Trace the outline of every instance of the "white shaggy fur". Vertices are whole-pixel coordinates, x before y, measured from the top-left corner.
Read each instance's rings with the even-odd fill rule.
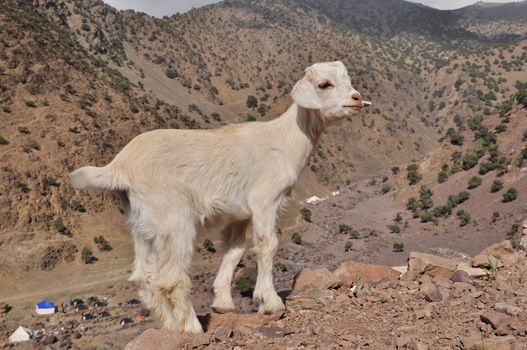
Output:
[[[201,332],[202,328],[196,316],[189,297],[191,282],[188,275],[196,232],[200,227],[221,223],[226,244],[225,254],[213,286],[215,295],[212,307],[216,312],[226,312],[234,310],[231,287],[233,273],[245,250],[245,232],[248,226],[252,226],[258,269],[254,298],[259,305],[259,312],[271,313],[285,308],[273,285],[272,266],[278,243],[275,231],[278,212],[285,204],[320,136],[329,122],[358,113],[363,105],[369,105],[352,86],[345,66],[340,62],[314,64],[306,70],[306,76],[295,85],[292,94],[295,103],[280,117],[268,122],[255,122],[229,126],[214,130],[156,130],[137,136],[106,167],[83,167],[71,173],[72,184],[79,189],[98,190],[118,190],[123,199],[127,221],[134,241],[135,257],[133,273],[130,279],[139,283],[141,297],[147,306],[152,309],[164,328],[192,332]]]

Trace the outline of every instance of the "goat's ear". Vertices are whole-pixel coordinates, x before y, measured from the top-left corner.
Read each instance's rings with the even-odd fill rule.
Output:
[[[312,83],[308,79],[304,78],[297,82],[293,89],[291,93],[293,99],[296,104],[304,108],[311,109],[320,109],[322,106],[320,99]]]

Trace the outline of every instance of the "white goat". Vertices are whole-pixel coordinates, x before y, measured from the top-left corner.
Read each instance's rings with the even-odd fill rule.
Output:
[[[268,122],[255,122],[229,126],[213,130],[157,130],[138,135],[105,167],[83,167],[71,173],[72,185],[78,189],[119,191],[125,205],[125,215],[134,241],[135,257],[133,273],[130,278],[139,284],[141,297],[147,306],[152,309],[164,328],[192,332],[202,332],[202,327],[196,316],[189,297],[191,282],[188,275],[197,230],[208,225],[221,223],[226,244],[223,259],[213,286],[215,297],[211,308],[220,313],[233,311],[235,307],[231,295],[231,285],[233,273],[245,250],[245,234],[248,224],[252,225],[258,270],[254,299],[259,305],[259,312],[271,313],[285,308],[273,285],[272,266],[278,243],[275,230],[278,212],[285,204],[319,138],[327,125],[336,120],[358,113],[363,106],[370,106],[352,86],[345,66],[340,62],[316,63],[306,70],[306,75],[293,87],[292,96],[295,103],[280,117]]]

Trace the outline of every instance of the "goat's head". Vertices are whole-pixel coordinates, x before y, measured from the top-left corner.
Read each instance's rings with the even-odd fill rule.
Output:
[[[322,115],[325,119],[330,121],[352,116],[353,115],[359,113],[362,108],[370,106],[370,102],[363,101],[360,93],[352,87],[350,78],[346,68],[342,62],[337,61],[335,62],[326,62],[314,64],[306,69],[306,75],[294,87],[291,94],[295,103],[299,106],[308,109],[312,109],[319,110]]]

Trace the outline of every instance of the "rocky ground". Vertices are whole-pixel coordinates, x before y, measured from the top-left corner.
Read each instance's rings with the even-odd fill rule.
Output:
[[[393,349],[527,349],[527,257],[524,251],[513,248],[509,240],[489,247],[471,259],[462,254],[456,255],[448,249],[448,257],[412,252],[407,265],[394,268],[382,265],[363,264],[351,261],[344,262],[332,271],[328,269],[304,269],[296,275],[291,290],[281,292],[287,307],[285,312],[272,315],[255,315],[250,299],[241,297],[237,292],[236,303],[240,308],[236,314],[219,315],[207,312],[207,304],[210,300],[209,285],[213,276],[204,272],[194,276],[194,289],[198,297],[194,302],[207,333],[193,336],[158,330],[149,313],[134,299],[135,289],[129,286],[103,292],[98,297],[83,299],[86,309],[78,311],[69,303],[56,314],[46,318],[34,318],[30,326],[36,336],[30,342],[14,345],[6,343],[7,331],[2,334],[4,347],[64,349],[80,349],[123,348],[127,342],[126,349],[205,349],[260,349],[264,346],[270,349]],[[0,307],[4,324],[9,317],[9,307],[5,304]],[[252,268],[243,266],[236,274],[249,276]],[[87,315],[95,316],[93,320],[86,320]]]
[[[420,253],[412,253],[406,271],[402,275],[387,266],[362,264],[351,262],[344,263],[333,272],[326,269],[304,270],[295,279],[292,292],[285,296],[287,308],[286,312],[268,316],[256,315],[211,315],[205,324],[208,328],[205,334],[191,336],[150,329],[127,345],[128,350],[149,348],[164,349],[183,348],[240,349],[260,349],[264,346],[271,349],[365,349],[519,349],[527,349],[527,289],[525,282],[527,267],[526,253],[514,250],[508,240],[492,246],[470,260],[458,260]]]

